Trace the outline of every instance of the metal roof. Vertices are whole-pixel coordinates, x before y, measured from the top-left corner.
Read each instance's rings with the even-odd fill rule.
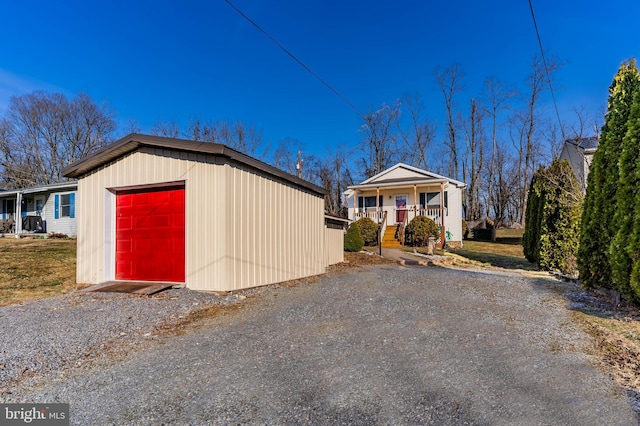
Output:
[[[566,142],[576,146],[586,151],[594,151],[597,149],[599,142],[599,138],[595,136],[590,137],[576,138],[571,139],[567,139]]]
[[[131,134],[70,165],[61,171],[64,177],[80,178],[90,172],[114,160],[142,147],[152,147],[185,152],[191,152],[224,157],[264,173],[284,180],[322,196],[328,193],[324,188],[285,172],[259,160],[220,144],[214,143],[139,134]]]

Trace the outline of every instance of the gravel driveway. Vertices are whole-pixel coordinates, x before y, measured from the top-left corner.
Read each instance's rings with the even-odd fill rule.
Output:
[[[29,388],[25,385],[8,386],[5,401],[70,402],[72,424],[459,424],[632,425],[638,422],[625,394],[604,374],[591,367],[589,357],[583,353],[588,337],[575,327],[568,316],[567,301],[553,289],[549,281],[516,275],[426,267],[374,266],[328,276],[315,283],[291,288],[271,287],[258,290],[255,297],[244,300],[243,308],[205,320],[181,334],[150,339],[144,324],[135,341],[125,346],[131,349],[127,356],[88,367],[61,365],[43,368],[42,384]],[[21,348],[10,342],[26,331],[18,323],[7,329],[8,317],[22,308],[34,319],[47,317],[57,329],[94,328],[94,335],[100,335],[102,316],[69,307],[52,316],[39,307],[47,301],[0,309],[0,324],[4,331],[1,354],[17,354]],[[128,296],[99,295],[115,301],[103,303],[116,317],[125,300],[132,313],[152,300]],[[179,312],[206,301],[175,298],[184,305],[167,303],[166,308]],[[200,295],[210,303],[229,303],[234,296]],[[66,333],[60,332],[53,337],[65,341]],[[64,341],[55,350],[64,351]]]

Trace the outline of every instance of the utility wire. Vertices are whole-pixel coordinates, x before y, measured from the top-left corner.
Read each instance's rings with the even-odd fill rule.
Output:
[[[224,1],[246,20],[267,37],[272,42],[302,67],[348,105],[351,108],[361,116],[365,115],[351,102],[316,73],[311,68],[306,65],[272,36],[259,25],[244,13],[229,0]]]
[[[565,135],[554,93],[553,87],[551,81],[549,70],[544,52],[544,51],[536,20],[532,3],[532,0],[528,0],[529,5],[532,18],[539,46],[543,63],[547,77],[552,99],[554,106],[560,129],[562,136],[564,142],[565,139]]]

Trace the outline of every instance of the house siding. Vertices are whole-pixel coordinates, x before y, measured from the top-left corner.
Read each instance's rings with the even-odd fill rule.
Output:
[[[151,147],[143,147],[93,171],[78,181],[80,196],[76,206],[76,215],[78,223],[78,255],[77,281],[83,283],[99,283],[113,279],[112,252],[114,244],[114,213],[112,192],[119,188],[163,184],[173,182],[184,182],[186,193],[185,210],[185,286],[195,290],[228,291],[268,284],[323,273],[325,268],[324,255],[323,199],[282,182],[257,173],[247,167],[216,156]]]
[[[49,233],[60,233],[72,236],[77,235],[77,219],[70,217],[63,217],[55,218],[55,195],[59,196],[67,194],[75,194],[75,200],[76,206],[78,201],[77,191],[68,191],[64,192],[59,192],[46,194],[45,204],[43,214],[43,219],[46,223],[46,231]],[[28,214],[35,214],[34,210]]]
[[[407,206],[411,211],[415,205],[420,203],[420,193],[433,192],[440,192],[440,184],[433,185],[417,185],[414,198],[414,187],[398,188],[381,188],[379,192],[383,199],[382,207],[387,213],[387,225],[390,226],[395,223],[395,195],[407,195]],[[462,207],[462,190],[454,185],[450,184],[445,186],[445,192],[447,192],[447,203],[448,207],[445,211],[445,230],[451,232],[451,242],[462,242],[462,220],[463,216]],[[353,193],[345,199],[348,210],[348,216],[352,221],[354,218],[354,200]],[[365,196],[376,196],[376,189],[368,189],[368,190],[357,191],[356,202],[358,197]],[[436,223],[441,226],[441,219],[437,219]],[[408,218],[413,217],[412,212]]]

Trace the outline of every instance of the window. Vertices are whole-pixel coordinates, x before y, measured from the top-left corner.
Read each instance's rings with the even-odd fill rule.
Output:
[[[440,192],[428,192],[426,193],[420,193],[420,203],[422,208],[433,209],[440,208]],[[444,201],[443,205],[446,210],[448,207],[448,192],[444,190]]]
[[[69,193],[67,194],[55,194],[54,199],[54,204],[55,210],[54,215],[55,219],[66,217],[73,218],[75,217],[75,193]]]
[[[71,205],[70,200],[70,194],[62,194],[60,198],[60,205],[61,217],[69,217],[70,215],[70,209]]]
[[[367,196],[365,197],[358,197],[358,206],[360,209],[371,208],[375,208],[376,206],[376,197],[374,196]],[[382,202],[383,198],[382,194],[379,198],[379,206],[381,207],[383,206]]]

